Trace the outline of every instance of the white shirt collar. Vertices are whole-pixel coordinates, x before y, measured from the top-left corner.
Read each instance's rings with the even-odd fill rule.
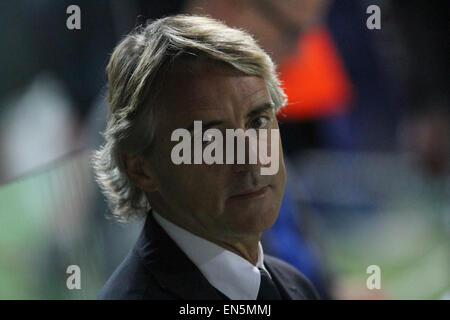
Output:
[[[270,275],[263,263],[264,255],[261,243],[258,243],[258,260],[256,266],[240,256],[192,233],[176,225],[159,215],[155,210],[152,210],[155,219],[171,238],[198,268],[209,282],[213,286],[232,300],[256,300],[258,294],[260,283],[260,273],[258,267],[263,269]]]

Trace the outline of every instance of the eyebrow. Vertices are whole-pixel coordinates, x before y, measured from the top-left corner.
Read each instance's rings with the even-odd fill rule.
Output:
[[[269,109],[274,109],[274,104],[270,102],[266,103],[264,103],[253,108],[246,116],[246,118],[250,118],[256,115],[264,112],[268,110]]]
[[[267,102],[252,108],[252,110],[247,113],[246,117],[247,119],[264,112],[270,109],[274,109],[274,104],[271,102]],[[204,132],[205,131],[210,128],[216,126],[224,124],[224,120],[212,120],[202,124],[202,128]],[[187,128],[188,131],[192,131],[194,127],[194,123],[192,122]]]

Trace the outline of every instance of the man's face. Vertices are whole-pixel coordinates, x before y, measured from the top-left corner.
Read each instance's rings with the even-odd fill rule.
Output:
[[[260,171],[262,163],[248,164],[248,157],[245,164],[238,164],[235,158],[233,164],[185,164],[175,165],[171,159],[171,151],[178,141],[171,141],[171,134],[175,129],[192,127],[193,120],[202,120],[203,132],[208,128],[217,128],[223,133],[225,147],[225,129],[265,129],[269,130],[267,150],[270,154],[270,129],[279,129],[273,108],[260,108],[272,103],[264,81],[257,77],[246,75],[230,68],[211,65],[208,63],[193,74],[180,70],[174,72],[164,87],[164,106],[156,112],[156,137],[150,153],[144,161],[144,166],[151,174],[156,190],[147,193],[152,206],[161,214],[171,218],[192,232],[214,239],[226,239],[230,237],[242,237],[257,236],[275,222],[281,204],[285,182],[285,170],[281,144],[275,152],[279,152],[279,171],[273,175],[261,175]],[[212,121],[212,126],[205,126]]]

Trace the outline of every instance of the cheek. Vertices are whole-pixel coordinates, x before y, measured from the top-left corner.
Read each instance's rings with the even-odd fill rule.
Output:
[[[178,143],[165,139],[159,139],[157,143],[159,150],[155,158],[156,169],[156,174],[158,177],[158,183],[162,186],[161,191],[164,195],[167,201],[175,201],[181,206],[187,206],[196,208],[211,207],[219,203],[223,193],[226,189],[223,183],[223,173],[218,166],[211,165],[185,164],[176,165],[172,162],[171,157],[172,148]]]
[[[221,202],[225,188],[222,177],[219,173],[203,165],[195,165],[181,165],[177,166],[173,165],[167,168],[170,179],[173,185],[170,189],[173,196],[181,200],[183,204],[196,209],[196,210],[207,209],[217,209]]]

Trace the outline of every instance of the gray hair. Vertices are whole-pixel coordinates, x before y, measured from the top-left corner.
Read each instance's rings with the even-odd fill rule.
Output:
[[[208,17],[189,15],[176,15],[160,19],[138,28],[124,38],[115,48],[107,66],[109,115],[106,128],[103,133],[106,143],[93,153],[92,162],[96,175],[96,179],[106,197],[113,216],[120,221],[126,221],[132,218],[145,216],[150,207],[144,191],[135,186],[129,178],[120,157],[121,154],[144,154],[154,139],[155,128],[154,109],[162,106],[157,97],[161,89],[169,67],[179,56],[187,54],[205,58],[211,61],[228,65],[248,75],[257,76],[264,79],[276,112],[286,104],[286,97],[280,85],[273,62],[266,52],[260,48],[253,37],[243,30],[231,28],[219,21]]]

